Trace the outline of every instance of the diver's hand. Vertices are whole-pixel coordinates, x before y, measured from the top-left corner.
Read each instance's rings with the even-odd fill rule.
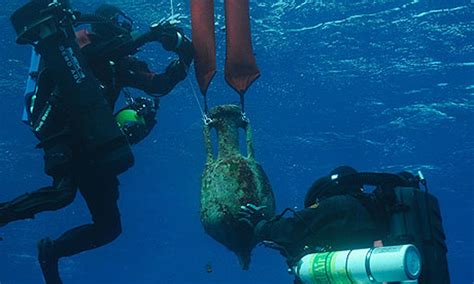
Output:
[[[170,51],[177,51],[183,42],[184,38],[185,38],[183,30],[175,25],[168,21],[163,21],[165,22],[161,22],[154,24],[150,27],[151,31],[151,37],[155,40],[160,42],[165,50]]]
[[[170,51],[177,53],[180,59],[185,65],[190,66],[194,58],[194,49],[191,40],[184,34],[183,30],[170,21],[164,20],[152,25],[150,28],[150,32],[147,33],[147,41],[156,41],[160,42],[165,50]]]
[[[185,79],[187,75],[189,67],[190,66],[181,61],[183,60],[176,59],[170,63],[166,69],[165,73],[169,78],[173,78],[173,80],[177,82],[181,81]]]
[[[257,225],[259,223],[267,220],[267,216],[265,215],[264,210],[268,207],[266,206],[257,206],[253,204],[248,204],[245,206],[241,206],[239,213],[238,212],[239,217],[239,221],[243,223],[247,224],[254,229]]]
[[[183,36],[183,40],[182,42],[175,52],[177,53],[180,59],[183,63],[189,67],[191,64],[194,58],[194,49],[191,41],[185,36]]]

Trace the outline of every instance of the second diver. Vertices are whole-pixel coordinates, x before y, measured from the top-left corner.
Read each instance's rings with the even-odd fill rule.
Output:
[[[85,200],[92,217],[92,223],[73,228],[54,240],[47,238],[40,240],[38,244],[40,265],[47,284],[57,284],[62,283],[58,267],[59,258],[70,256],[108,244],[117,238],[122,232],[121,220],[117,201],[119,197],[119,182],[116,176],[133,165],[134,161],[128,145],[136,143],[145,137],[154,126],[158,100],[142,97],[135,99],[129,98],[129,106],[118,113],[114,119],[113,110],[122,89],[128,87],[139,89],[148,94],[167,95],[186,75],[193,58],[192,44],[180,29],[168,21],[153,26],[149,32],[139,35],[132,30],[133,22],[123,11],[112,5],[101,5],[93,15],[84,15],[72,10],[67,2],[45,3],[49,1],[36,0],[30,2],[15,12],[11,19],[18,35],[17,42],[35,45],[35,51],[41,55],[39,70],[33,74],[37,83],[35,91],[26,98],[27,121],[40,143],[38,147],[44,150],[45,173],[53,178],[52,185],[22,195],[8,202],[0,203],[0,227],[13,221],[32,218],[40,212],[60,209],[72,203],[78,190]],[[179,57],[170,63],[163,74],[158,74],[150,71],[146,63],[132,56],[140,47],[149,42],[160,42],[165,49],[176,53]],[[91,30],[73,31],[78,24],[90,24]],[[119,125],[123,134],[118,130]]]

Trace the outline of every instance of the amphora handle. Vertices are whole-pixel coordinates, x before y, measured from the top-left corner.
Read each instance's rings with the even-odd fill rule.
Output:
[[[254,152],[252,130],[249,121],[242,113],[240,108],[235,105],[221,105],[210,110],[209,115],[211,122],[204,125],[203,133],[204,137],[205,148],[207,156],[207,163],[211,163],[216,160],[214,156],[212,139],[211,136],[211,129],[215,129],[217,133],[217,137],[218,159],[238,155],[243,156],[240,150],[239,143],[239,128],[245,129],[247,153],[247,159],[254,160],[255,155]]]

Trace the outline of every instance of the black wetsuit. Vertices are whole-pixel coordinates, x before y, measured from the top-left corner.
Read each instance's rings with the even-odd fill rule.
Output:
[[[57,239],[48,243],[47,251],[42,253],[40,248],[40,263],[47,283],[61,283],[57,266],[57,260],[62,257],[69,256],[110,243],[120,235],[122,229],[120,215],[117,203],[119,196],[119,182],[115,174],[96,170],[89,157],[83,153],[80,143],[80,137],[76,137],[69,124],[68,108],[75,107],[66,105],[60,96],[55,96],[55,81],[45,71],[40,77],[39,87],[32,115],[33,125],[38,125],[47,104],[53,106],[40,131],[34,131],[41,142],[40,147],[45,151],[45,172],[53,178],[53,185],[20,196],[9,202],[0,204],[0,226],[16,220],[33,218],[35,214],[45,211],[57,210],[70,204],[75,198],[78,189],[85,200],[92,216],[92,223],[74,228],[66,232]],[[185,78],[186,70],[181,70],[175,61],[162,75],[150,72],[146,63],[133,57],[128,56],[122,58],[113,64],[108,61],[98,62],[90,62],[90,66],[104,87],[104,94],[109,102],[112,112],[116,101],[123,87],[131,87],[140,89],[146,92],[164,95],[170,92],[176,84]],[[89,36],[86,32],[83,36]],[[93,39],[90,44],[94,44]]]
[[[256,228],[256,235],[259,240],[271,241],[281,247],[281,252],[287,259],[289,265],[292,266],[304,255],[320,249],[335,251],[339,250],[365,248],[373,246],[373,242],[378,239],[379,233],[375,222],[369,210],[357,199],[350,195],[340,195],[323,199],[316,208],[308,208],[298,212],[295,216],[288,218],[282,218],[260,223]]]
[[[116,239],[121,233],[121,222],[119,210],[117,203],[119,196],[119,182],[116,176],[99,173],[88,167],[81,158],[75,159],[76,164],[73,169],[73,182],[75,186],[70,187],[68,192],[61,194],[51,195],[50,201],[55,202],[61,206],[65,206],[74,200],[75,195],[78,188],[86,203],[92,218],[92,223],[80,226],[67,231],[54,242],[55,253],[58,258],[72,255],[104,245]],[[44,209],[48,210],[46,206]]]

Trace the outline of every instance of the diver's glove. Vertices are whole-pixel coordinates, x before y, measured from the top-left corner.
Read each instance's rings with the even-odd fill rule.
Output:
[[[170,63],[166,69],[165,74],[174,80],[172,81],[179,82],[185,79],[187,75],[189,67],[190,66],[186,64],[180,59],[176,59]]]
[[[180,46],[176,51],[181,61],[189,67],[191,64],[194,58],[194,49],[191,41],[185,36],[184,35],[183,40],[183,41]]]
[[[152,25],[150,29],[149,36],[151,40],[159,41],[162,45],[164,49],[168,51],[172,51],[178,54],[183,63],[189,66],[192,62],[194,56],[194,52],[192,44],[189,38],[186,37],[182,29],[178,27],[174,24],[169,21],[163,21]]]
[[[176,52],[183,42],[184,38],[185,38],[183,30],[175,25],[168,21],[161,21],[161,22],[154,24],[150,27],[150,35],[151,39],[155,40],[160,42],[165,50],[170,51],[174,51]]]
[[[268,207],[266,206],[257,206],[253,204],[248,204],[245,206],[241,206],[239,213],[238,212],[239,217],[239,221],[250,226],[253,230],[254,229],[262,225],[267,222],[267,217],[264,212],[264,210]]]

